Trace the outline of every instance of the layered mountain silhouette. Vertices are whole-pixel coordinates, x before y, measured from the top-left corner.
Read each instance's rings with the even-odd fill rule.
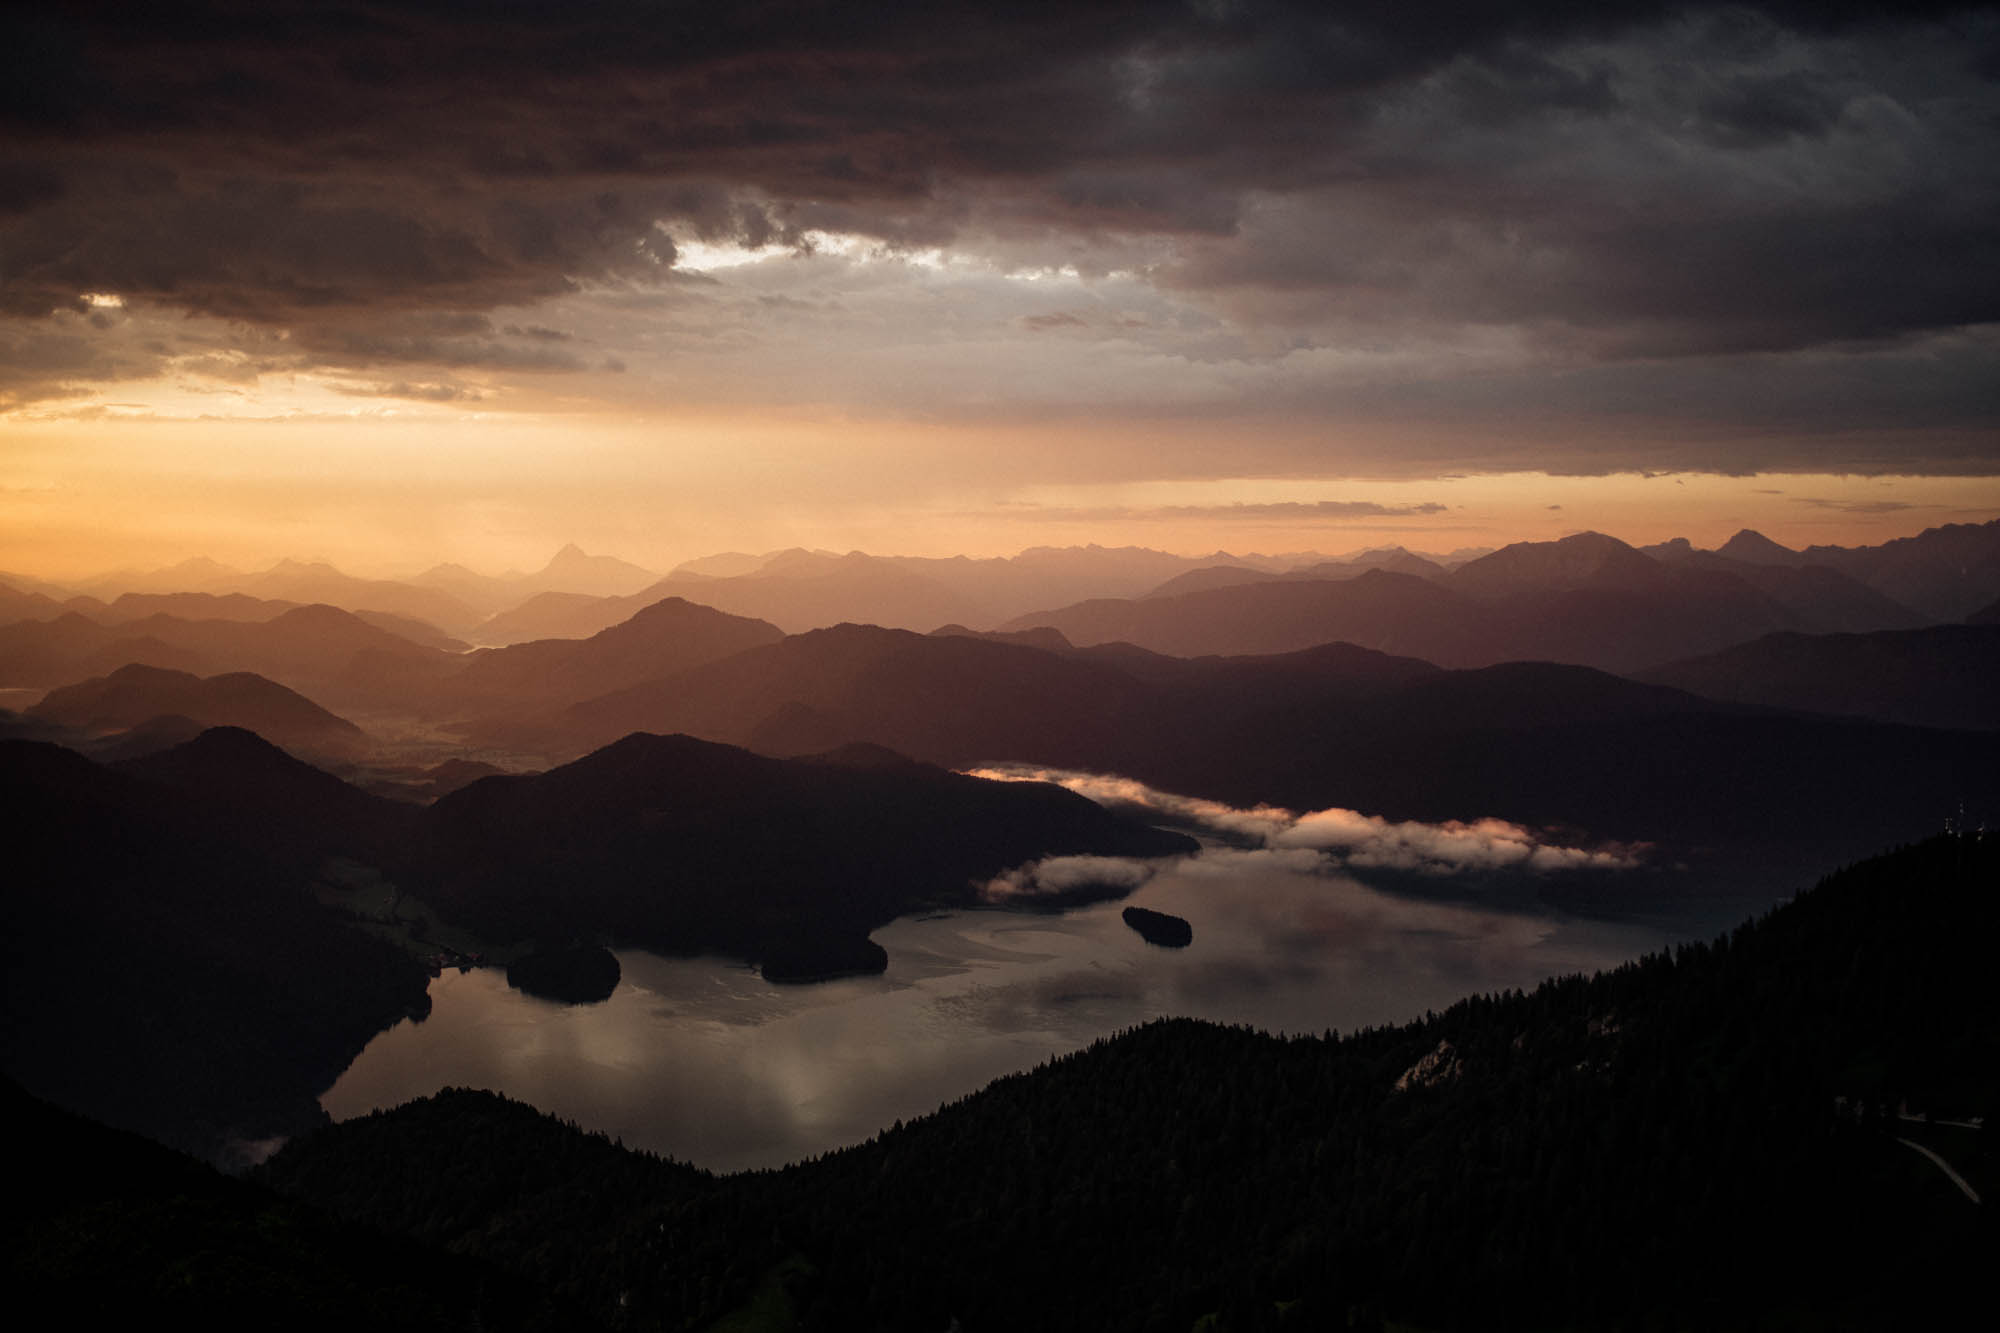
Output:
[[[1851,854],[1929,829],[1961,800],[2000,799],[2000,750],[1991,736],[1930,731],[1773,711],[1556,663],[1512,663],[1458,672],[1345,644],[1262,657],[1181,659],[1114,644],[1059,653],[973,635],[922,636],[871,627],[845,626],[798,636],[571,707],[539,743],[574,754],[630,730],[681,731],[774,754],[799,754],[864,740],[947,766],[1009,760],[1127,774],[1165,789],[1250,805],[1267,802],[1302,810],[1339,805],[1400,818],[1446,819],[1493,815],[1536,825],[1571,825],[1598,836],[1708,847],[1837,848]]]
[[[1785,547],[1752,529],[1742,529],[1715,551],[1717,555],[1740,562],[1770,566],[1802,568],[1810,562],[1798,552]]]
[[[700,575],[705,586],[687,593],[692,599],[766,618],[795,631],[849,621],[922,631],[952,621],[985,627],[1035,608],[1089,596],[1138,596],[1167,579],[1233,556],[1187,557],[1139,548],[1078,547],[1028,549],[1011,558],[928,558],[791,550],[756,557],[754,567],[744,568],[741,561],[693,564],[676,569],[675,576]],[[1246,557],[1258,569],[1281,570],[1300,561],[1288,558]]]
[[[1687,549],[1655,548],[1659,559],[1604,534],[1584,533],[1554,542],[1518,543],[1446,571],[1434,566],[1421,574],[1397,573],[1390,562],[1358,572],[1348,565],[1337,580],[1315,577],[1325,566],[1241,582],[1228,570],[1203,570],[1141,599],[1102,599],[1014,619],[1003,629],[1053,628],[1079,646],[1120,641],[1178,656],[1275,653],[1337,639],[1461,668],[1517,660],[1552,660],[1629,673],[1774,632],[1910,627],[1922,618],[1850,578],[1826,569],[1750,565]]]
[[[1898,603],[1912,608],[1934,620],[1959,620],[2000,595],[2000,519],[1983,524],[1948,524],[1878,545],[1853,548],[1818,545],[1794,552],[1749,529],[1734,536],[1717,554],[1751,563],[1797,567],[1818,565],[1855,579]]]
[[[569,593],[544,593],[493,617],[476,631],[481,642],[500,644],[545,637],[585,637],[622,620],[646,604],[676,595],[738,615],[770,621],[793,633],[850,621],[923,631],[951,622],[985,628],[1005,618],[1082,596],[1139,596],[1168,579],[1230,556],[1184,557],[1146,549],[1090,547],[1033,548],[1010,558],[919,558],[791,549],[754,556],[736,553],[686,562],[663,579],[629,596],[593,599]],[[1250,558],[1262,569],[1281,570],[1319,557]]]
[[[437,695],[451,711],[476,711],[499,704],[565,705],[680,671],[783,638],[782,632],[768,623],[731,615],[678,598],[664,598],[637,611],[628,619],[584,639],[550,638],[476,652],[437,684]]]
[[[1264,582],[1290,582],[1355,578],[1374,568],[1431,579],[1442,579],[1448,574],[1447,566],[1397,547],[1365,553],[1363,557],[1342,561],[1323,561],[1287,569],[1271,570],[1226,564],[1206,566],[1169,579],[1144,595],[1149,598],[1169,597],[1192,592]]]
[[[1714,698],[1942,728],[2000,728],[2000,624],[1965,624],[1863,634],[1772,635],[1646,672],[1642,678]]]
[[[248,671],[203,678],[183,672],[131,663],[106,676],[53,690],[28,712],[31,717],[76,729],[93,738],[128,731],[163,717],[177,717],[203,727],[227,726],[245,728],[295,753],[351,760],[367,747],[368,739],[361,729],[289,689]]]
[[[550,638],[586,638],[617,623],[649,603],[644,594],[616,598],[569,592],[542,592],[480,624],[474,636],[485,644],[504,645]]]
[[[1747,529],[1716,552],[1699,551],[1683,538],[1641,549],[1664,564],[1730,573],[1744,580],[1798,614],[1810,628],[1825,632],[1861,632],[1918,627],[1930,618],[1825,565],[1814,564]]]
[[[1377,569],[1348,580],[1279,581],[1216,588],[1169,597],[1089,600],[1058,611],[1024,616],[1002,625],[1006,631],[1051,627],[1079,646],[1124,642],[1172,656],[1279,654],[1337,640],[1450,665],[1481,661],[1493,654],[1501,627],[1475,602],[1422,578]]]
[[[844,625],[793,636],[700,668],[602,696],[567,709],[555,734],[565,748],[587,748],[634,730],[681,731],[788,755],[821,751],[849,741],[868,741],[931,761],[956,764],[1003,757],[1024,747],[1080,760],[1099,751],[1131,716],[1143,691],[1129,675],[1090,662],[1017,644],[956,635],[930,636],[872,626]]]
[[[263,571],[243,572],[204,558],[195,558],[161,570],[116,572],[85,581],[81,586],[92,605],[75,598],[66,604],[89,615],[130,598],[161,597],[169,600],[153,609],[198,619],[243,618],[212,605],[202,608],[187,602],[186,596],[193,593],[220,599],[286,603],[295,606],[323,603],[358,612],[377,612],[440,628],[454,635],[475,626],[483,615],[462,600],[441,589],[394,580],[357,578],[323,561],[283,560]]]
[[[473,628],[482,618],[476,610],[450,594],[397,581],[364,579],[348,575],[327,563],[284,560],[270,570],[240,579],[232,589],[263,598],[280,599],[308,605],[316,603],[384,612],[425,622],[455,636]]]
[[[457,564],[440,564],[409,580],[416,585],[443,591],[490,616],[537,596],[552,593],[586,597],[617,597],[633,594],[656,582],[660,575],[629,562],[607,555],[589,555],[572,542],[559,550],[543,568],[531,574],[484,575]]]
[[[810,552],[780,554],[753,574],[726,578],[670,578],[656,585],[654,591],[679,593],[734,614],[770,621],[790,633],[828,624],[831,617],[893,627],[928,628],[951,621],[991,621],[989,610],[981,600],[900,562],[856,553],[830,560]]]
[[[120,624],[158,614],[187,620],[267,621],[301,604],[296,602],[257,597],[244,593],[183,592],[165,593],[128,592],[120,595],[92,618],[106,625]]]
[[[159,612],[107,627],[74,613],[46,622],[28,621],[0,627],[0,678],[19,685],[64,686],[133,663],[206,674],[247,670],[331,704],[395,702],[455,667],[457,654],[421,644],[345,610],[325,605],[304,605],[262,620],[211,619],[191,620]]]
[[[1448,585],[1471,596],[1492,600],[1518,595],[1590,589],[1658,589],[1675,581],[1661,565],[1622,541],[1599,533],[1585,532],[1554,541],[1515,543],[1457,568],[1447,578]]]
[[[47,620],[28,620],[0,626],[0,680],[13,687],[54,687],[105,674],[131,663],[201,673],[226,669],[197,648],[169,642],[151,631],[162,628],[156,621],[137,627],[108,627],[73,611]]]
[[[18,621],[48,619],[62,614],[64,610],[61,600],[40,592],[25,590],[0,580],[0,624],[10,624]]]
[[[1522,543],[1506,552],[1460,551],[1433,559],[1390,546],[1330,560],[1323,554],[1181,556],[1139,548],[1032,548],[1010,558],[927,558],[800,550],[715,556],[684,562],[662,579],[636,565],[567,546],[535,574],[484,575],[459,565],[438,565],[408,581],[355,579],[322,562],[290,561],[250,574],[199,558],[155,572],[125,571],[86,581],[76,590],[19,575],[0,575],[0,625],[12,617],[46,619],[63,608],[94,614],[122,594],[235,594],[391,614],[433,625],[448,635],[496,645],[544,637],[587,637],[666,595],[677,595],[796,631],[850,620],[923,630],[954,621],[981,628],[1089,600],[1166,596],[1268,580],[1345,579],[1371,567],[1438,580],[1500,555],[1453,586],[1501,596],[1503,568],[1545,577],[1517,580],[1514,592],[1565,587],[1562,565],[1592,566],[1576,547],[1609,540],[1585,532],[1558,553],[1537,556],[1519,547],[1557,548],[1564,543]],[[1925,620],[1958,620],[2000,596],[2000,523],[1947,525],[1873,547],[1816,546],[1796,552],[1748,529],[1710,553],[1678,540],[1645,550],[1665,563],[1688,563],[1749,578],[1746,569],[1825,569],[1847,580],[1841,596],[1855,603],[1839,612],[1829,604],[1833,586],[1754,580],[1759,588],[1807,616],[1795,629],[1856,631],[1909,626],[1881,618],[1910,612]],[[1853,601],[1852,584],[1867,587],[1883,601]],[[1849,616],[1847,623],[1826,623],[1833,613]],[[555,594],[528,612],[524,603]]]
[[[42,597],[36,613],[13,621],[5,615],[5,590],[0,588],[0,625],[12,630],[10,637],[31,660],[67,661],[75,652],[61,646],[71,640],[88,641],[100,646],[92,651],[107,660],[121,650],[116,645],[160,641],[159,632],[165,626],[169,638],[184,638],[193,632],[176,629],[180,622],[266,623],[305,607],[301,602],[257,597],[242,593],[179,592],[173,593],[124,593],[108,604],[93,598],[74,597],[60,603]],[[448,653],[464,652],[468,646],[426,621],[382,611],[362,609],[351,612],[357,620],[419,645]],[[60,619],[66,626],[62,632],[32,630],[22,621],[52,624]],[[107,632],[93,637],[78,622],[95,624]],[[52,644],[52,650],[37,655],[36,644]],[[58,672],[70,669],[67,665],[37,669]],[[147,649],[134,646],[128,651],[143,652]]]

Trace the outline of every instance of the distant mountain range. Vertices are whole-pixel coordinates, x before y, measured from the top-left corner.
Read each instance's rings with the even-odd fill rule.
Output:
[[[1716,701],[1575,666],[1523,662],[1459,671],[1342,644],[1261,657],[1180,659],[1119,645],[1062,651],[973,634],[927,635],[850,625],[792,637],[539,717],[535,730],[501,729],[486,739],[574,754],[632,730],[681,731],[780,755],[867,741],[950,767],[1007,759],[1129,775],[1163,788],[1252,806],[1265,801],[1301,810],[1336,805],[1402,818],[1447,819],[1489,814],[1533,825],[1575,826],[1597,836],[1697,847],[1840,848],[1847,855],[1933,826],[1961,800],[2000,805],[2000,738],[1825,718]]]
[[[298,755],[341,760],[356,759],[369,743],[361,729],[291,690],[253,673],[237,672],[202,678],[189,673],[130,663],[109,675],[53,690],[26,713],[30,718],[74,729],[91,738],[121,733],[167,718],[181,719],[196,732],[211,727],[235,727],[250,730]]]
[[[1432,581],[1479,603],[1541,619],[1543,639],[1570,660],[1627,669],[1661,664],[1621,659],[1602,642],[1647,614],[1604,605],[1605,595],[1664,597],[1661,614],[1700,620],[1721,613],[1731,633],[1762,617],[1756,631],[1861,632],[1959,620],[2000,598],[2000,521],[1981,525],[1948,525],[1874,547],[1789,549],[1747,530],[1710,553],[1679,539],[1639,550],[1597,534],[1431,557],[1390,546],[1332,560],[1313,552],[1273,556],[1183,556],[1139,548],[1034,548],[1008,558],[921,558],[793,549],[757,555],[731,553],[685,562],[663,577],[624,561],[567,546],[534,574],[484,575],[457,565],[440,565],[404,581],[354,579],[325,564],[288,560],[260,573],[243,573],[201,558],[159,571],[110,574],[66,590],[42,580],[0,574],[0,623],[76,611],[95,619],[129,594],[195,593],[330,605],[402,619],[398,633],[443,648],[453,638],[498,645],[550,637],[586,638],[671,595],[797,632],[849,621],[925,631],[953,622],[982,630],[1010,624],[1071,624],[1080,643],[1116,636],[1118,616],[1089,602],[1158,600],[1260,583],[1350,581],[1377,570]],[[160,604],[152,609],[198,618],[249,618],[258,612]],[[1516,639],[1482,648],[1482,661],[1536,646],[1535,634],[1523,629]],[[1261,641],[1225,644],[1221,651],[1270,651],[1307,644],[1275,641],[1268,630]],[[1726,645],[1693,643],[1684,631],[1674,657]],[[1727,575],[1764,597],[1749,598]]]
[[[550,591],[597,597],[628,594],[656,581],[659,575],[609,556],[591,556],[569,544],[535,574],[482,575],[458,565],[438,565],[408,580],[362,579],[347,575],[325,562],[285,559],[264,571],[244,572],[201,557],[154,571],[122,571],[82,581],[72,588],[0,574],[0,624],[25,617],[46,618],[67,608],[103,620],[97,613],[110,607],[114,621],[161,611],[193,618],[266,619],[255,603],[330,604],[360,614],[387,614],[433,633],[466,634],[497,612]],[[202,594],[207,603],[188,599],[187,594]]]
[[[658,574],[612,556],[589,555],[572,543],[563,547],[540,571],[525,575],[486,576],[456,564],[440,564],[408,580],[418,586],[441,590],[487,615],[517,605],[532,596],[553,592],[594,596],[620,596],[636,592],[657,580]]]
[[[1784,549],[1748,533],[1731,543],[1738,556],[1697,551],[1683,541],[1641,550],[1602,534],[1583,533],[1553,542],[1518,543],[1448,570],[1419,571],[1414,560],[1303,569],[1281,574],[1213,567],[1170,581],[1142,599],[1099,599],[1008,620],[1003,630],[1053,628],[1077,645],[1123,642],[1181,656],[1285,652],[1322,642],[1345,641],[1461,668],[1518,660],[1553,660],[1628,672],[1714,651],[1773,632],[1854,632],[1915,628],[1930,619],[1862,579],[1806,557],[1782,562],[1769,554]],[[1927,547],[1921,537],[1898,556],[1845,560],[1857,572],[1901,587]],[[2000,523],[1972,530],[1935,529],[1934,544],[1954,550],[1983,540],[1996,552],[1989,586],[2000,592]],[[1930,603],[1949,602],[1984,576],[1964,575],[1932,587]]]
[[[1751,737],[1805,728],[1800,753],[1868,755],[1872,774],[1919,762],[1920,741],[1747,712],[1829,713],[1960,730],[1994,726],[1991,644],[1976,625],[1811,633],[1799,627],[1918,620],[1863,583],[1823,566],[1779,563],[1775,545],[1745,533],[1729,545],[1761,564],[1670,543],[1646,552],[1596,533],[1516,545],[1428,575],[1395,571],[1417,559],[1395,549],[1344,565],[1338,578],[1254,571],[1256,582],[1083,603],[991,632],[951,625],[934,635],[852,624],[785,637],[777,625],[678,598],[612,598],[626,618],[592,635],[456,653],[331,606],[288,607],[233,594],[128,594],[98,610],[0,626],[0,680],[50,688],[109,678],[128,663],[155,668],[153,691],[131,691],[95,721],[68,701],[6,724],[8,734],[51,737],[46,724],[106,733],[114,716],[132,731],[126,754],[185,740],[201,723],[256,720],[183,706],[160,671],[200,676],[249,672],[333,712],[440,725],[509,766],[571,759],[634,731],[682,732],[775,755],[812,754],[863,741],[952,767],[999,759],[1126,772],[1174,789],[1229,799],[1352,805],[1428,818],[1488,812],[1528,820],[1574,820],[1608,836],[1643,836],[1647,800],[1700,809],[1690,827],[1733,839],[1802,820],[1847,844],[1871,829],[1887,838],[1925,800],[1944,808],[1957,798],[1929,778],[1869,802],[1853,789],[1801,809],[1764,793],[1722,801],[1708,774],[1743,764],[1771,776],[1788,761],[1758,753]],[[1023,555],[1032,564],[1157,572],[1148,553],[1092,551]],[[1589,751],[1595,740],[1627,753],[1680,756],[1613,782]],[[1651,693],[1536,661],[1617,670],[1718,701]],[[258,729],[322,759],[340,748],[325,729],[314,743],[268,719]],[[1511,773],[1506,749],[1545,746],[1537,778]],[[832,567],[911,580],[908,569],[843,556]],[[774,563],[827,577],[828,559],[806,551]],[[1789,772],[1778,791],[1816,791],[1823,779]],[[1595,718],[1587,701],[1618,698],[1625,714]],[[401,790],[442,790],[413,768]],[[1857,819],[1853,838],[1825,813],[1841,808]],[[1416,746],[1426,765],[1381,762]],[[1192,583],[1226,576],[1211,564]],[[730,581],[683,573],[702,587]]]
[[[53,687],[108,673],[130,662],[200,674],[235,671],[255,672],[333,706],[411,692],[423,681],[446,675],[461,659],[446,649],[425,645],[331,605],[305,605],[286,610],[266,620],[212,619],[190,620],[163,612],[105,625],[73,611],[49,621],[28,620],[0,626],[0,679],[13,685]]]
[[[544,641],[456,656],[417,646],[331,608],[301,608],[265,622],[143,620],[161,649],[249,668],[325,707],[352,702],[449,722],[465,743],[496,753],[566,761],[633,732],[684,733],[785,757],[867,742],[950,768],[1003,760],[1125,773],[1163,788],[1246,804],[1340,805],[1403,818],[1495,817],[1577,826],[1599,837],[1709,844],[1866,848],[1928,826],[1963,799],[1984,799],[2000,770],[1989,738],[1880,725],[1900,722],[1963,729],[1990,727],[1994,696],[1987,632],[1979,626],[1760,639],[1657,669],[1643,685],[1580,667],[1530,662],[1441,670],[1431,659],[1478,660],[1465,646],[1494,629],[1493,607],[1554,598],[1569,606],[1627,605],[1602,570],[1613,561],[1677,596],[1715,575],[1674,569],[1624,548],[1605,547],[1606,563],[1558,557],[1572,588],[1479,602],[1434,582],[1378,570],[1344,581],[1273,582],[1116,604],[1143,614],[1214,601],[1209,621],[1186,620],[1190,634],[1300,633],[1269,605],[1297,609],[1303,596],[1345,612],[1348,637],[1362,637],[1367,613],[1403,654],[1323,642],[1292,652],[1182,658],[1121,643],[1077,648],[1051,627],[992,635],[959,630],[929,636],[856,624],[785,637],[772,625],[670,598],[589,639]],[[113,650],[118,632],[72,618],[0,628],[0,645],[76,633],[70,665]],[[162,697],[151,733],[133,737],[129,752],[159,748],[188,734],[187,710]],[[414,771],[400,792],[445,790]],[[1876,723],[1857,727],[1806,712],[1857,714]],[[1199,638],[1163,645],[1189,653],[1207,645]]]
[[[639,608],[627,619],[584,638],[554,637],[477,651],[437,684],[436,690],[451,711],[479,713],[506,705],[532,704],[542,708],[573,703],[658,678],[783,638],[782,631],[767,623],[729,614],[670,596]]]
[[[675,595],[737,615],[768,621],[791,633],[849,622],[926,631],[951,622],[982,626],[1078,595],[1137,596],[1166,580],[1227,556],[1185,557],[1145,549],[1088,547],[1034,548],[1012,558],[943,559],[789,550],[758,556],[733,555],[689,562],[631,595],[593,600],[567,594],[545,594],[490,620],[476,632],[481,642],[504,643],[542,637],[583,637],[621,621],[643,605]],[[1271,569],[1286,567],[1271,557]]]
[[[1720,553],[1750,563],[1823,567],[1845,574],[1938,621],[1960,620],[2000,595],[2000,519],[1983,524],[1950,524],[1871,547],[1848,548],[1816,545],[1795,553],[1752,532],[1739,533]]]

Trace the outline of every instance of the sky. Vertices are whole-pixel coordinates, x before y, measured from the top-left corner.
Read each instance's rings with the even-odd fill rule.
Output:
[[[659,568],[706,552],[794,546],[942,556],[1097,541],[1202,553],[1488,546],[1594,528],[1640,543],[1680,535],[1714,546],[1745,525],[1792,545],[1872,542],[2000,512],[2000,8],[1968,5],[1385,2],[684,4],[668,0],[207,0],[148,6],[73,0],[0,13],[0,567],[56,577],[205,555],[248,567],[292,555],[377,574],[446,561],[531,569],[566,541]]]

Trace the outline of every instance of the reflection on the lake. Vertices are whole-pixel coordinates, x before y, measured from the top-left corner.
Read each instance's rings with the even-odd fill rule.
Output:
[[[624,980],[608,1002],[565,1008],[510,991],[499,971],[448,972],[433,983],[431,1017],[380,1034],[321,1100],[340,1119],[456,1085],[492,1088],[637,1146],[720,1170],[779,1164],[863,1140],[893,1121],[924,1114],[989,1082],[1158,1015],[1187,1015],[1281,1031],[1312,1032],[1397,1022],[1475,992],[1530,986],[1548,975],[1610,967],[1665,942],[1667,930],[1394,895],[1277,852],[1214,849],[1169,867],[1125,900],[1054,915],[985,910],[897,922],[874,933],[891,959],[885,975],[806,986],[774,986],[735,962],[620,953]],[[1118,915],[1130,903],[1185,917],[1195,929],[1192,947],[1174,951],[1147,945]]]

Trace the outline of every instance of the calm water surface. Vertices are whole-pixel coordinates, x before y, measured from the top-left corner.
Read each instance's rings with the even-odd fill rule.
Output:
[[[1055,915],[992,910],[899,921],[874,933],[891,960],[885,975],[804,986],[773,986],[739,963],[620,952],[623,980],[610,1000],[595,1006],[554,1005],[509,989],[500,971],[449,972],[431,983],[432,1015],[379,1034],[321,1101],[342,1120],[455,1085],[494,1089],[640,1147],[718,1170],[777,1165],[864,1140],[894,1121],[924,1114],[989,1082],[1158,1015],[1186,1015],[1280,1031],[1315,1032],[1400,1021],[1472,993],[1533,984],[1548,975],[1613,966],[1687,932],[1412,898],[1373,889],[1344,873],[1305,871],[1260,851],[1214,849],[1162,872],[1125,900]],[[1183,951],[1151,947],[1119,919],[1127,902],[1173,913],[1194,924],[1194,944]]]

